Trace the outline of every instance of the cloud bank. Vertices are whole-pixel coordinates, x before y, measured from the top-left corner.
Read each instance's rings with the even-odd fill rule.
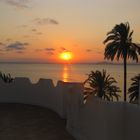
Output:
[[[21,51],[26,49],[26,45],[27,46],[30,44],[25,42],[26,43],[19,42],[21,41],[17,41],[15,42],[10,44],[6,46],[6,50],[9,51],[16,50],[17,51]]]

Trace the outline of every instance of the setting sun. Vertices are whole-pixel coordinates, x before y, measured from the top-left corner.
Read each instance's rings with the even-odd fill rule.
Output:
[[[60,54],[60,58],[63,60],[67,61],[72,59],[72,53],[70,52],[64,52]]]

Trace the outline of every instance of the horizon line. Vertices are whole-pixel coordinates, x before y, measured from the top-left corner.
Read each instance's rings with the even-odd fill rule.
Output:
[[[63,63],[49,62],[41,62],[35,61],[37,62],[32,61],[34,62],[31,61],[27,62],[28,61],[23,61],[19,62],[15,61],[0,61],[0,64],[106,64],[119,65],[123,65],[123,63],[121,62],[108,62],[104,61],[96,62],[82,62],[68,63]],[[140,62],[135,63],[133,62],[129,62],[126,64],[131,65],[139,65],[140,63]]]

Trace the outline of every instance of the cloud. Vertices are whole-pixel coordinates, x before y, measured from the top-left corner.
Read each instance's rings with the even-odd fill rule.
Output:
[[[55,51],[55,49],[53,48],[45,48],[46,51]]]
[[[37,35],[42,35],[43,33],[42,32],[38,32],[38,30],[34,28],[35,29],[31,29],[31,31]]]
[[[44,50],[46,54],[50,55],[54,55],[54,53],[55,49],[53,48],[46,48],[44,49],[35,49],[36,52],[44,52]]]
[[[58,25],[60,23],[56,20],[51,18],[36,18],[35,20],[34,18],[34,22],[37,24],[42,25],[50,24],[54,25]]]
[[[60,46],[61,52],[71,52],[71,51],[63,47],[61,47]]]
[[[54,53],[52,52],[47,52],[48,55],[54,55]]]
[[[31,0],[1,0],[1,1],[10,5],[11,6],[12,6],[19,8],[23,8],[21,9],[25,8],[29,8],[29,1]]]
[[[41,53],[39,52],[44,52],[45,50],[45,53],[51,56],[52,55],[54,55],[55,49],[53,48],[45,48],[43,49],[35,49],[36,52]]]
[[[63,47],[59,48],[63,51],[66,51],[67,49]]]
[[[17,51],[21,51],[26,49],[26,47],[24,47],[29,45],[29,43],[25,43],[27,42],[23,43],[19,41],[17,41],[15,42],[10,44],[6,46],[6,50],[9,51],[16,50]]]
[[[55,49],[53,48],[45,48],[46,53],[49,55],[54,55],[54,53]]]
[[[86,52],[92,52],[92,50],[91,49],[87,49]]]

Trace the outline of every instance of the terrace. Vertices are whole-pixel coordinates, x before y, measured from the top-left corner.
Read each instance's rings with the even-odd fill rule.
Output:
[[[28,78],[15,78],[14,83],[7,84],[0,80],[0,100],[1,104],[0,108],[1,112],[1,130],[0,135],[1,139],[6,139],[10,138],[19,139],[25,138],[30,139],[56,139],[72,139],[64,130],[64,118],[66,121],[66,129],[72,136],[78,140],[125,140],[139,139],[140,135],[139,131],[140,121],[140,107],[137,105],[133,105],[128,103],[120,102],[109,102],[105,101],[93,96],[90,96],[86,104],[83,103],[83,83],[67,83],[60,81],[54,87],[53,81],[49,79],[40,79],[38,83],[32,85]],[[17,112],[18,119],[16,119],[15,114]],[[57,113],[62,119],[61,119],[55,114]],[[51,119],[51,121],[47,122],[48,119]],[[48,131],[48,130],[50,130],[50,135]],[[24,122],[19,122],[22,120]],[[50,110],[55,111],[51,112]],[[26,121],[23,120],[26,118]],[[22,105],[18,103],[24,104]],[[13,103],[15,104],[8,104]],[[29,106],[34,105],[36,106]]]

